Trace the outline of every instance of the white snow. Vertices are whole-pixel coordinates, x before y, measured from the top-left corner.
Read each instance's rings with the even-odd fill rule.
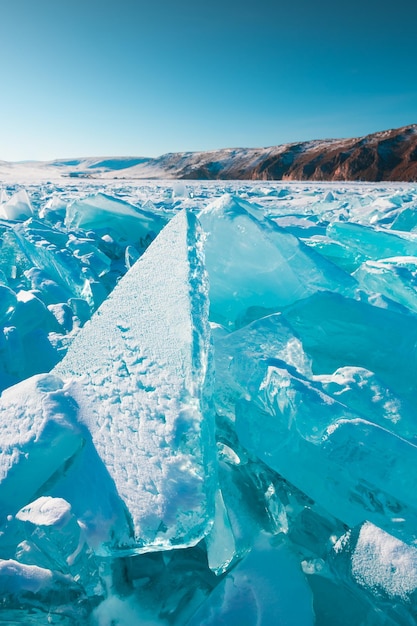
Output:
[[[60,379],[55,375],[45,374],[32,377],[4,391],[0,399],[1,418],[0,423],[0,509],[3,519],[8,514],[15,514],[20,507],[30,502],[39,489],[82,447],[83,439],[80,429],[76,422],[76,407]]]
[[[417,548],[410,546],[385,532],[367,521],[361,528],[352,558],[352,573],[359,584],[376,591],[382,591],[392,598],[399,598],[403,600],[408,600],[410,595],[417,589]]]
[[[30,504],[24,507],[16,514],[16,518],[24,522],[30,522],[35,525],[40,526],[62,526],[67,523],[71,515],[71,505],[62,498],[55,498],[48,496],[42,496]]]

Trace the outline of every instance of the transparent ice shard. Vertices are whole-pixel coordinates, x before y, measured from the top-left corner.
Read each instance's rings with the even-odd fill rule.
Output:
[[[68,237],[60,232],[55,233],[51,227],[45,232],[43,224],[30,220],[24,223],[15,226],[14,231],[20,247],[35,268],[41,268],[41,272],[48,274],[49,278],[68,291],[70,296],[83,297],[88,281],[83,274],[81,263],[65,247]],[[53,240],[55,234],[59,235],[59,239]]]
[[[44,303],[31,292],[26,290],[19,290],[16,295],[16,305],[13,312],[9,318],[9,325],[17,328],[22,335],[42,326],[47,326],[47,320],[49,317],[49,313]]]
[[[10,197],[6,190],[2,188],[0,191],[0,203],[2,204],[6,202],[10,199]]]
[[[219,442],[219,484],[225,509],[224,509],[226,528],[223,539],[228,547],[228,559],[224,558],[223,567],[225,572],[251,550],[256,543],[260,533],[265,532],[269,534],[286,533],[288,529],[288,522],[279,487],[275,480],[277,475],[257,460],[253,461],[248,457],[247,451],[242,448],[238,449],[239,455],[225,444]],[[211,547],[208,541],[210,535],[207,539],[208,547],[208,556],[210,560]],[[224,439],[224,434],[218,433],[219,439]],[[230,531],[233,537],[233,552],[232,545]],[[216,520],[213,529],[216,533]]]
[[[75,257],[81,260],[83,264],[91,268],[97,277],[102,277],[110,270],[111,264],[110,258],[99,249],[93,239],[77,237],[70,234],[66,247],[70,250]]]
[[[365,256],[369,259],[376,260],[380,258],[399,256],[417,256],[417,235],[403,232],[397,232],[381,228],[351,223],[333,222],[327,229],[327,233],[329,237],[347,246],[352,250]]]
[[[417,224],[417,210],[412,206],[410,207],[404,207],[399,213],[396,218],[392,223],[391,228],[395,230],[410,232],[410,231],[414,231]]]
[[[22,535],[26,538],[17,545],[15,558],[21,562],[30,565],[35,565],[51,569],[73,577],[84,590],[88,596],[104,596],[104,591],[99,573],[99,566],[91,549],[87,546],[83,525],[79,523],[72,512],[70,504],[61,498],[55,498],[48,496],[43,496],[24,507],[16,514],[15,518],[20,526]]]
[[[353,411],[370,421],[383,427],[405,438],[417,442],[417,428],[415,407],[411,403],[394,393],[372,372],[364,368],[350,366],[337,369],[333,374],[315,376],[314,380],[319,381],[326,392],[347,406]]]
[[[0,594],[2,598],[2,615],[8,624],[22,623],[27,624],[61,624],[68,625],[76,623],[87,623],[89,607],[81,586],[69,576],[52,570],[34,565],[23,564],[13,559],[0,559]]]
[[[0,441],[0,510],[3,518],[9,514],[14,514],[24,505],[31,501],[35,495],[54,475],[64,464],[69,463],[83,445],[83,437],[76,421],[76,406],[68,395],[61,380],[56,376],[46,374],[33,377],[4,391],[0,399],[1,414],[0,425],[1,432]]]
[[[221,574],[226,571],[236,555],[236,548],[235,541],[221,491],[217,489],[215,497],[215,512],[214,516],[213,527],[206,539],[208,563],[211,570],[217,574]]]
[[[53,316],[55,320],[57,325],[57,329],[62,333],[68,333],[72,331],[73,327],[73,322],[74,314],[70,306],[64,303],[60,304],[52,304],[48,306],[48,310]]]
[[[117,536],[113,542],[116,549],[146,549],[190,545],[195,543],[206,533],[211,522],[214,496],[213,423],[207,403],[211,383],[210,330],[208,320],[207,280],[203,265],[201,229],[192,213],[180,212],[163,230],[146,252],[120,282],[92,319],[76,337],[65,358],[54,370],[60,375],[74,377],[80,381],[76,398],[80,408],[80,418],[89,429],[98,452],[129,512],[132,528],[132,539],[125,545]]]
[[[14,232],[12,228],[8,228],[2,233],[0,229],[0,270],[8,285],[13,288],[16,283],[19,283],[23,276],[23,272],[31,267],[31,263],[19,245]]]
[[[353,288],[355,282],[351,277],[306,246],[301,241],[272,222],[263,218],[258,208],[226,194],[200,212],[199,218],[207,235],[205,248],[207,268],[210,280],[210,319],[229,327],[238,327],[258,318],[281,309],[285,306],[318,290],[326,289],[347,292]]]
[[[253,401],[241,400],[236,407],[236,431],[242,445],[338,519],[351,526],[368,519],[392,534],[407,541],[416,541],[417,511],[412,485],[417,479],[417,446],[397,436],[383,428],[346,412],[345,416],[333,410],[336,405],[329,404],[326,411],[312,412],[308,421],[310,407],[302,405],[309,400],[305,397],[298,399],[284,392],[281,377],[276,375],[276,367],[269,366],[257,396],[252,392]],[[286,404],[282,398],[283,393],[286,397]]]
[[[282,315],[278,313],[257,320],[239,330],[221,335],[214,333],[216,379],[215,386],[215,402],[217,413],[234,421],[234,407],[237,400],[247,395],[248,380],[253,379],[257,368],[261,368],[261,378],[263,374],[263,365],[266,359],[274,358],[279,359],[301,372],[311,376],[311,364],[303,349],[302,344]]]
[[[5,325],[16,306],[17,301],[15,292],[6,285],[0,283],[0,326]]]
[[[369,292],[375,292],[380,293],[407,307],[416,314],[417,312],[417,257],[393,257],[374,261],[366,261],[355,271],[354,275],[358,282],[361,288]]]
[[[386,309],[329,292],[321,292],[297,303],[284,311],[283,315],[300,338],[306,352],[312,359],[313,372],[317,374],[328,374],[340,367],[351,366],[362,367],[375,373],[393,392],[412,400],[417,394],[417,383],[414,373],[417,363],[417,317],[413,315],[403,314],[395,310]]]
[[[66,212],[67,202],[61,197],[59,193],[54,192],[51,197],[43,206],[39,211],[39,218],[53,224],[56,223],[61,222],[63,223],[65,218]]]
[[[96,193],[80,200],[76,200],[68,205],[66,213],[65,224],[69,229],[81,228],[85,230],[94,230],[95,232],[114,233],[119,239],[123,239],[128,242],[136,242],[140,244],[142,249],[146,248],[164,226],[165,222],[161,217],[133,206],[127,202],[102,193]]]
[[[389,616],[386,606],[378,606],[375,601],[375,597],[370,590],[359,590],[357,586],[349,586],[345,582],[331,577],[325,572],[324,574],[318,573],[308,574],[308,581],[313,593],[316,624],[323,626],[350,626],[354,624],[365,626],[397,626],[405,624],[413,626],[414,621],[404,615],[405,611],[401,616],[401,610],[395,615]]]
[[[0,215],[3,219],[15,221],[16,220],[25,220],[33,216],[33,209],[28,195],[26,190],[22,189],[17,192],[9,199],[7,201],[0,205]]]
[[[238,624],[242,626],[267,626],[283,624],[287,626],[311,626],[315,623],[311,590],[302,572],[297,558],[285,543],[271,548],[267,539],[263,537],[258,544],[223,580],[214,590],[189,622],[187,626],[216,626],[220,624]]]
[[[304,243],[320,254],[325,258],[339,267],[344,271],[350,273],[354,271],[368,257],[353,249],[348,245],[332,239],[328,236],[320,235],[315,235],[303,240]]]
[[[32,291],[39,298],[47,305],[62,303],[70,299],[72,295],[72,291],[53,280],[47,272],[37,267],[31,267],[30,269],[26,270],[24,274],[28,281]]]

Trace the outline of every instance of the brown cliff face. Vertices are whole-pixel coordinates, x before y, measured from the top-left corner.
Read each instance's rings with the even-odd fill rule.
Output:
[[[177,177],[185,179],[292,180],[339,181],[417,181],[417,124],[397,129],[379,132],[360,138],[336,140],[313,141],[261,149],[247,149],[197,153],[188,153],[186,161],[183,160],[176,173]],[[170,169],[177,169],[173,165],[174,155],[170,155]]]
[[[54,176],[116,179],[173,179],[196,180],[272,180],[349,181],[394,181],[417,182],[417,124],[380,132],[359,138],[335,140],[320,140],[288,144],[264,148],[231,148],[201,152],[168,153],[156,158],[140,157],[96,157],[28,164],[33,168],[37,166],[40,173],[47,177]],[[0,180],[6,173],[8,178],[17,170],[11,168],[13,164],[0,162]]]

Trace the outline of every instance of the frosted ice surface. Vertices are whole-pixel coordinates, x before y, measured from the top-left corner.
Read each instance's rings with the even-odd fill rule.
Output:
[[[79,378],[82,388],[76,397],[80,407],[80,418],[90,430],[95,446],[131,516],[132,526],[132,546],[123,546],[116,540],[116,547],[165,547],[193,544],[204,535],[211,520],[214,496],[212,457],[213,426],[207,404],[207,389],[210,384],[210,330],[208,322],[207,281],[202,258],[202,237],[196,217],[181,211],[163,230],[146,252],[125,276],[76,338],[63,361],[55,369],[56,374]]]
[[[353,529],[339,539],[334,548],[336,556],[336,563],[347,557],[350,561],[351,577],[360,585],[367,589],[371,589],[374,593],[398,600],[402,600],[408,603],[417,589],[417,548],[401,541],[369,522],[366,522],[357,528]]]
[[[417,588],[417,549],[404,543],[368,522],[362,526],[352,558],[352,574],[359,583],[371,589],[379,588],[392,597],[398,597],[406,601]]]
[[[38,593],[41,589],[52,586],[53,580],[53,573],[49,570],[44,569],[34,565],[27,565],[11,560],[0,560],[0,588],[3,594],[11,593],[15,594],[25,592]]]
[[[55,526],[59,527],[63,526],[67,523],[71,513],[71,507],[68,502],[61,498],[53,498],[49,496],[42,496],[32,503],[24,507],[16,514],[16,518],[22,521],[31,523],[38,526]]]
[[[9,514],[15,514],[19,508],[31,501],[40,488],[67,462],[80,450],[83,444],[83,438],[76,421],[76,407],[60,379],[56,376],[46,374],[33,377],[4,391],[0,399],[0,510],[3,518]]]
[[[205,247],[206,263],[210,281],[210,320],[231,327],[237,327],[270,313],[278,311],[283,307],[318,290],[327,289],[349,292],[356,283],[351,277],[306,246],[301,241],[272,222],[262,217],[258,208],[226,194],[199,212],[199,218],[207,235]]]
[[[75,379],[66,384],[52,374],[35,378],[7,391],[0,400],[0,622],[9,623],[114,624],[267,626],[314,623],[320,626],[412,626],[417,612],[416,399],[417,318],[415,314],[416,245],[415,210],[416,187],[353,185],[260,182],[180,183],[172,194],[173,183],[115,183],[107,186],[133,205],[100,193],[74,202],[69,212],[74,220],[72,232],[62,223],[69,200],[104,188],[93,181],[78,181],[58,190],[52,183],[28,188],[39,219],[0,219],[0,385],[51,367],[73,340],[68,357],[55,371]],[[177,214],[179,205],[195,212],[226,192],[200,214],[206,231],[208,269],[213,279],[212,327],[216,380],[211,378],[206,275],[202,267],[203,237],[193,215]],[[131,268],[91,323],[80,329],[127,269]],[[216,412],[216,443],[208,397],[213,394]],[[175,217],[140,257],[170,216]]]

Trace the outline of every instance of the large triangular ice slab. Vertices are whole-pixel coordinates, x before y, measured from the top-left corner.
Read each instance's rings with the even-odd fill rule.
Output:
[[[132,523],[132,545],[124,545],[116,540],[116,548],[124,549],[191,545],[203,536],[211,519],[214,493],[210,453],[214,429],[207,406],[208,390],[210,386],[210,331],[208,321],[207,281],[202,258],[202,239],[200,226],[193,215],[181,212],[171,220],[141,258],[125,276],[74,341],[66,356],[56,369],[62,376],[81,378],[80,392],[77,396],[81,418],[91,432],[95,446],[129,512]]]
[[[199,213],[199,219],[207,235],[205,248],[206,264],[210,281],[210,319],[230,328],[238,328],[252,321],[282,308],[318,291],[328,289],[350,294],[354,290],[356,283],[352,277],[307,246],[296,237],[263,216],[259,208],[226,193]]]

